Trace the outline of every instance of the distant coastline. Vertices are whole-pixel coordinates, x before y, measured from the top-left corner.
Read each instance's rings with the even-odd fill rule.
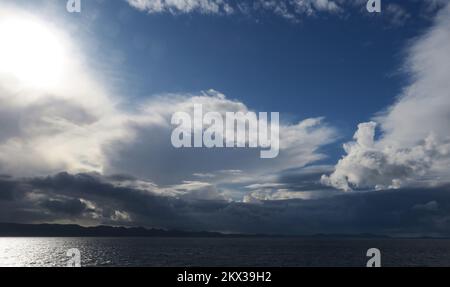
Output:
[[[166,230],[162,229],[151,229],[140,227],[125,227],[103,226],[85,227],[73,224],[30,224],[8,223],[0,223],[0,237],[187,237],[185,238],[194,237],[229,238],[243,238],[266,237],[270,238],[277,237],[298,237],[315,239],[346,238],[357,238],[361,239],[365,238],[372,239],[377,238],[381,239],[390,237],[381,235],[367,234],[319,234],[302,236],[298,235],[288,235],[248,234],[230,234],[217,232],[199,231]]]
[[[28,224],[6,223],[0,223],[0,237],[252,237],[260,235],[227,234],[215,232],[195,232],[175,230],[151,229],[140,227],[127,227],[101,226],[88,227],[72,224]]]

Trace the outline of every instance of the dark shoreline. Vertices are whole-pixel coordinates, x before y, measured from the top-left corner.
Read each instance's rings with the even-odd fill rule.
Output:
[[[367,234],[322,234],[306,235],[252,234],[229,234],[217,232],[199,231],[166,230],[162,229],[149,229],[141,227],[125,227],[103,226],[86,227],[73,224],[30,224],[8,223],[0,223],[0,237],[115,237],[119,238],[140,237],[148,237],[201,238],[296,238],[317,240],[338,239],[433,239],[450,239],[446,237],[393,237],[381,235]]]

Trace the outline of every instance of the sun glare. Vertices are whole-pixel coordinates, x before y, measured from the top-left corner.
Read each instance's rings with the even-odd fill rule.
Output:
[[[0,20],[0,74],[13,78],[18,81],[23,85],[35,88],[46,88],[51,87],[57,84],[61,78],[66,57],[61,39],[58,39],[58,35],[44,24],[38,21],[15,17],[5,18]]]

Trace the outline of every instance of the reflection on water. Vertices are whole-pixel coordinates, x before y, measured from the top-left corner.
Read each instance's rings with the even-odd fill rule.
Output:
[[[0,238],[0,266],[66,266],[69,259],[66,255],[67,249],[76,248],[81,251],[81,266],[365,266],[367,259],[366,250],[374,246],[382,251],[382,266],[450,266],[450,240],[437,240],[425,239],[407,240],[403,239],[345,240],[309,240],[294,238],[237,238],[233,239],[215,238]]]

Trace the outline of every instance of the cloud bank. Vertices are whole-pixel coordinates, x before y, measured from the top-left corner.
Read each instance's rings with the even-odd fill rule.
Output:
[[[320,15],[333,15],[344,16],[356,12],[363,15],[371,16],[366,10],[367,0],[258,0],[242,1],[220,0],[126,0],[128,4],[132,7],[150,14],[154,14],[167,13],[176,15],[181,14],[196,13],[210,15],[219,15],[223,16],[230,15],[250,15],[254,16],[264,13],[271,13],[275,15],[294,22],[298,22],[307,17],[316,17]],[[409,11],[401,1],[393,1],[395,2],[383,3],[381,16],[392,26],[404,26],[412,17],[413,11]],[[433,17],[435,13],[447,4],[446,0],[424,0],[419,3],[421,16],[428,18]]]
[[[10,222],[35,223],[45,222],[60,223],[77,223],[87,225],[95,225],[99,224],[140,226],[200,231],[205,230],[225,232],[286,234],[295,235],[325,233],[337,233],[358,234],[363,233],[386,234],[393,236],[449,236],[450,191],[448,187],[421,189],[404,189],[372,193],[354,193],[318,199],[304,200],[263,201],[259,204],[250,204],[220,200],[205,200],[183,197],[161,196],[141,189],[120,186],[119,182],[132,180],[130,178],[106,177],[96,174],[75,174],[61,173],[53,176],[22,179],[0,177],[0,219]]]
[[[198,12],[206,14],[233,13],[232,7],[222,0],[126,0],[131,6],[140,10],[145,11],[149,13],[160,13],[164,12],[177,13],[183,13]]]
[[[241,3],[224,0],[126,0],[134,8],[147,12],[151,14],[156,13],[165,13],[180,14],[195,12],[206,14],[217,14],[222,15],[238,13],[248,13],[253,10],[265,10],[272,11],[277,14],[287,18],[292,18],[303,14],[312,15],[318,12],[329,12],[333,13],[341,11],[336,1],[329,0],[292,0],[282,1],[266,0],[246,1]]]

